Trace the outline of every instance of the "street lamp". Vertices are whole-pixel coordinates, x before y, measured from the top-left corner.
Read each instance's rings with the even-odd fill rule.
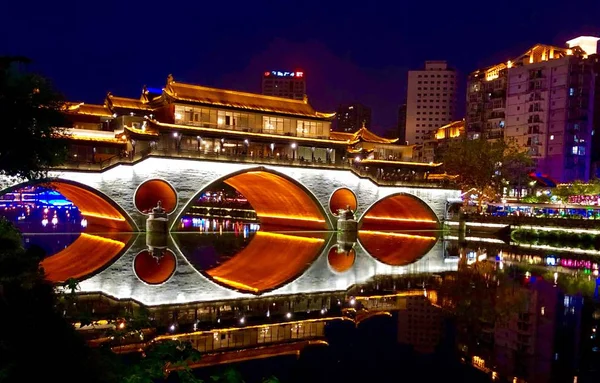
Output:
[[[180,149],[180,144],[182,136],[182,135],[177,132],[173,132],[173,137],[175,138],[175,142],[177,151],[181,150]]]
[[[296,147],[297,147],[296,143],[292,143],[291,145],[293,157],[292,156],[293,161],[295,161],[296,153]]]
[[[197,138],[197,150],[200,151],[200,150],[202,139],[200,136],[195,137]]]
[[[275,144],[273,143],[271,143],[270,146],[272,154],[273,157],[274,154],[274,150]]]

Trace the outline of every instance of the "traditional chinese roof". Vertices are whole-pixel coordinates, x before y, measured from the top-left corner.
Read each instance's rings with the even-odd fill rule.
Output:
[[[125,135],[116,135],[109,132],[88,130],[86,129],[67,129],[65,133],[66,133],[69,139],[78,141],[97,142],[113,144],[125,144],[127,143]]]
[[[123,97],[118,97],[114,96],[110,93],[108,93],[106,99],[106,103],[110,109],[117,108],[137,110],[153,110],[148,104],[144,102],[140,99],[127,98]]]
[[[259,94],[213,88],[197,85],[175,82],[170,75],[167,84],[163,91],[169,97],[177,101],[229,107],[259,111],[323,119],[330,119],[334,117],[336,113],[323,113],[315,111],[313,107],[309,104],[307,100],[296,100],[278,97],[268,96]]]
[[[357,149],[351,148],[347,150],[348,153],[353,154],[358,154],[371,153],[375,150],[373,149],[369,149],[359,148]]]
[[[157,137],[159,134],[157,130],[153,129],[138,129],[134,127],[126,126],[125,125],[124,129],[134,134],[139,135],[153,137]]]
[[[336,132],[330,132],[330,139],[339,140],[347,140],[353,143],[360,142],[360,141],[373,143],[386,144],[392,144],[399,140],[397,139],[387,139],[377,135],[369,130],[363,125],[359,130],[354,133]]]
[[[66,103],[64,107],[64,111],[69,114],[74,114],[95,116],[108,118],[112,118],[112,114],[110,110],[104,105],[92,104],[86,104],[82,102],[80,103]]]

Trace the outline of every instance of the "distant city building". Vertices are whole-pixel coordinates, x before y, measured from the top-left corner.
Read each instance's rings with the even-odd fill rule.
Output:
[[[600,116],[594,116],[594,106],[600,98],[594,91],[595,75],[598,71],[597,54],[597,37],[580,37],[567,42],[567,47],[560,47],[538,44],[515,59],[473,72],[468,78],[466,127],[468,138],[513,138],[521,146],[527,149],[536,162],[536,173],[540,173],[556,182],[568,182],[579,179],[586,181],[592,176],[591,158],[594,124],[599,122]]]
[[[406,144],[406,134],[407,112],[407,104],[405,103],[399,107],[398,114],[397,136],[401,144]]]
[[[455,71],[447,66],[447,61],[426,61],[424,69],[409,71],[408,78],[408,86],[406,112],[406,124],[404,141],[408,141],[408,144],[422,144],[426,134],[455,120],[456,88],[457,80]]]
[[[306,94],[306,90],[305,75],[303,71],[267,71],[263,73],[262,86],[262,94],[265,95],[288,98],[298,100],[303,100]]]
[[[452,122],[426,134],[423,144],[415,146],[413,158],[414,161],[429,163],[434,162],[439,159],[436,158],[440,150],[446,146],[452,141],[464,136],[465,132],[465,119]]]
[[[368,129],[370,129],[371,123],[371,108],[365,106],[359,103],[355,103],[351,104],[343,104],[338,107],[336,115],[336,119],[335,130],[339,132],[345,132],[352,133],[357,132],[360,128],[364,126]]]

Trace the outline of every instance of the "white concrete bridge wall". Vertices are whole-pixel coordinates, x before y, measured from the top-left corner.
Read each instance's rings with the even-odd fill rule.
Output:
[[[137,211],[134,205],[135,191],[140,184],[149,179],[161,179],[170,183],[178,193],[178,205],[175,211],[170,215],[172,219],[178,216],[182,210],[193,197],[216,180],[230,174],[241,170],[255,168],[260,165],[152,157],[132,165],[119,165],[102,172],[62,171],[52,171],[50,176],[82,183],[105,194],[129,213],[142,231],[145,227],[145,216]],[[336,189],[343,187],[351,189],[356,195],[358,200],[357,217],[361,216],[372,204],[386,196],[397,193],[408,193],[420,198],[429,205],[439,218],[443,218],[447,200],[460,197],[460,190],[378,186],[368,179],[361,178],[349,170],[338,170],[311,168],[276,166],[263,166],[293,178],[310,190],[321,203],[327,213],[332,217],[329,211],[329,198]]]

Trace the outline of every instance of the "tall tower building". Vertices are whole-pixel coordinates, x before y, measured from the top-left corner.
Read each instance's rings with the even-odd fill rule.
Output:
[[[272,96],[288,98],[298,100],[303,100],[306,94],[306,88],[305,75],[303,71],[277,71],[266,71],[263,73],[262,86],[262,94]]]
[[[568,182],[579,179],[588,180],[592,174],[590,156],[592,147],[594,112],[596,57],[598,37],[580,37],[567,42],[565,47],[537,44],[515,59],[473,72],[468,78],[466,127],[468,138],[513,138],[521,147],[526,148],[536,163],[536,171],[558,182]]]
[[[371,108],[370,108],[358,103],[354,103],[352,104],[343,104],[338,107],[336,115],[336,125],[335,130],[339,132],[357,132],[363,125],[368,129],[370,129],[371,123]]]
[[[457,80],[455,70],[449,68],[446,61],[425,61],[425,69],[409,71],[408,78],[407,104],[406,111],[406,131],[405,140],[410,144],[422,144],[426,134],[453,121],[455,116],[456,98],[456,88]]]

